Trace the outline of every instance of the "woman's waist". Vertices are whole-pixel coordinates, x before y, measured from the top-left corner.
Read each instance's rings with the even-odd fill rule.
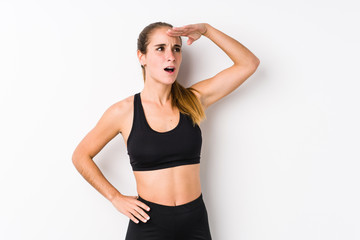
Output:
[[[199,166],[180,167],[176,169],[171,169],[153,172],[141,173],[137,173],[135,174],[137,186],[137,191],[139,196],[148,201],[164,205],[174,206],[186,203],[200,196],[201,192],[201,187]]]
[[[163,214],[170,214],[172,215],[180,213],[182,214],[186,212],[192,211],[196,209],[201,209],[199,208],[204,207],[203,197],[201,192],[197,197],[194,197],[181,203],[177,204],[169,204],[165,203],[165,204],[158,203],[144,199],[141,195],[139,195],[138,200],[143,202],[144,203],[148,206],[154,211],[155,209],[155,214],[160,212],[163,218]],[[152,217],[154,216],[154,212],[152,212]]]
[[[185,204],[192,201],[200,196],[202,192],[200,184],[195,184],[189,188],[185,188],[177,187],[177,189],[161,188],[157,187],[147,188],[142,188],[138,186],[137,191],[139,196],[147,201],[158,204],[169,206],[176,206]]]

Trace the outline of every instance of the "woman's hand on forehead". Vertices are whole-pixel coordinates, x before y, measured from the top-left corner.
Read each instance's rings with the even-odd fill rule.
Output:
[[[198,24],[193,24],[187,25],[180,27],[176,27],[170,28],[167,32],[168,35],[171,36],[183,36],[188,37],[188,39],[187,44],[190,45],[195,41],[198,39],[207,32],[206,24],[204,23],[200,23]]]

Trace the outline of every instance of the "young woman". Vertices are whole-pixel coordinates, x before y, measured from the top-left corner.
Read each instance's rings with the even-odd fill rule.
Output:
[[[144,76],[144,86],[143,90],[116,103],[109,107],[93,129],[87,134],[74,151],[72,160],[76,168],[87,181],[114,205],[117,210],[130,218],[125,240],[163,240],[178,239],[185,240],[199,239],[210,240],[211,236],[206,208],[203,200],[200,181],[200,156],[202,140],[199,124],[205,117],[205,110],[211,105],[233,91],[255,72],[259,64],[259,59],[239,42],[206,23],[194,24],[178,27],[162,22],[147,25],[139,35],[137,52]],[[188,88],[184,88],[176,81],[182,59],[182,45],[181,36],[188,37],[188,46],[203,35],[210,39],[228,55],[234,64],[213,77],[196,83]],[[127,196],[122,194],[108,182],[92,159],[117,133],[121,133],[126,144],[137,186],[138,196]]]

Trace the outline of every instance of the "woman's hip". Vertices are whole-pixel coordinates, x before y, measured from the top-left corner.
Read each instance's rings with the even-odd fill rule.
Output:
[[[143,240],[150,240],[154,239],[158,240],[163,239],[169,240],[170,239],[199,239],[210,240],[211,238],[207,212],[205,204],[203,200],[203,195],[202,193],[197,198],[187,203],[175,206],[163,205],[146,200],[139,196],[138,200],[143,202],[150,207],[150,211],[146,213],[149,214],[150,218],[146,223],[140,222],[137,224],[130,220],[129,223],[126,240],[140,239]]]

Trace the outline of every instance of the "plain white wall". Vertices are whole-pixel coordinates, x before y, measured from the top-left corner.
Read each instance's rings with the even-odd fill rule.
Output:
[[[139,33],[147,24],[157,21],[165,21],[177,26],[200,22],[207,22],[236,39],[250,49],[262,61],[257,72],[235,91],[207,109],[207,120],[201,124],[203,135],[201,174],[204,199],[207,206],[213,239],[237,240],[360,239],[359,151],[360,120],[359,107],[359,38],[358,23],[360,19],[356,1],[264,1],[237,1],[233,0],[211,1],[112,1],[28,1],[0,0],[0,105],[1,109],[0,224],[0,239],[124,239],[129,219],[120,213],[81,177],[72,164],[71,155],[76,146],[111,104],[142,90],[143,82],[140,67],[136,57],[136,41]],[[184,47],[184,58],[179,80],[186,86],[214,75],[232,64],[229,58],[208,39],[203,37],[192,45]],[[135,182],[123,140],[120,135],[112,140],[95,159],[107,178],[124,194],[136,195]]]

